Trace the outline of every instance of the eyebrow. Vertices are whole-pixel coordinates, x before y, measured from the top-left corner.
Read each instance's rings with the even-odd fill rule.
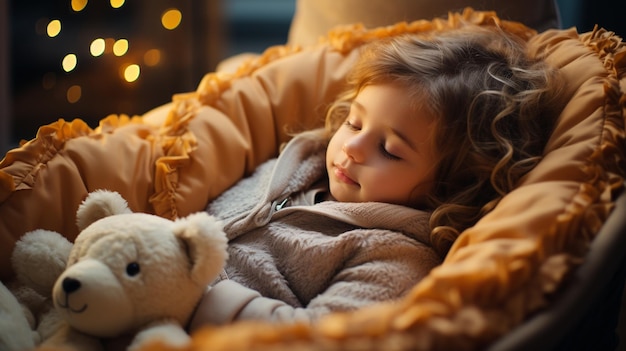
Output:
[[[392,128],[390,128],[392,132],[396,135],[409,146],[412,150],[417,152],[417,148],[413,141],[403,133],[400,131],[396,129]],[[353,99],[352,103],[354,106],[362,112],[366,111],[365,107],[357,101]]]

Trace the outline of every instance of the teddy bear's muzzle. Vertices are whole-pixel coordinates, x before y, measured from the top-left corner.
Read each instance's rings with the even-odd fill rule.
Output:
[[[76,262],[70,265],[57,280],[53,288],[53,295],[54,304],[60,315],[74,328],[89,335],[106,338],[119,336],[124,332],[136,327],[137,322],[133,317],[136,310],[135,301],[129,297],[124,283],[129,284],[134,283],[138,280],[133,277],[127,279],[125,273],[126,265],[121,265],[111,268],[101,260],[89,257],[79,257]],[[119,276],[114,273],[120,271]]]
[[[72,277],[65,277],[62,283],[63,291],[67,294],[69,294],[79,289],[80,289],[81,285],[80,281],[76,279],[70,278]]]
[[[78,291],[81,287],[81,281],[70,277],[65,277],[62,282],[62,285],[64,301],[57,301],[58,306],[67,310],[74,313],[80,313],[84,312],[87,308],[87,304],[85,304],[81,307],[76,309],[71,307],[70,302],[70,297],[72,293]]]

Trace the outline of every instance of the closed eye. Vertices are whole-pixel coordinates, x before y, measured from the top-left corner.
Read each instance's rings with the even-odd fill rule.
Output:
[[[386,158],[390,160],[395,160],[393,161],[401,160],[401,158],[387,151],[384,144],[381,143],[379,148],[382,155]]]
[[[347,119],[344,123],[344,125],[348,127],[349,129],[353,131],[357,131],[361,130],[361,127],[359,127],[354,124],[348,120]]]

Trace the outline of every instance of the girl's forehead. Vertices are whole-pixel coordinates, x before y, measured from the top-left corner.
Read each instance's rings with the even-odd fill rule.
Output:
[[[390,130],[395,134],[414,145],[422,144],[431,138],[437,119],[431,112],[427,99],[421,99],[416,95],[409,92],[400,84],[379,84],[366,86],[357,96],[352,103],[354,110],[354,116],[370,122],[375,122],[374,126]]]
[[[367,110],[382,110],[388,113],[399,111],[405,112],[406,116],[411,120],[426,119],[426,122],[434,122],[438,120],[431,101],[424,89],[416,88],[397,82],[386,82],[378,84],[372,84],[365,86],[359,91],[351,102],[352,106],[361,112],[370,112]]]

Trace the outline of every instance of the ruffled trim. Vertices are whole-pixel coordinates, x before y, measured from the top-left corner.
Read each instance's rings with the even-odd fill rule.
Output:
[[[570,203],[556,219],[553,226],[540,237],[514,241],[514,251],[508,250],[506,255],[497,260],[495,253],[483,253],[493,264],[491,268],[478,272],[454,265],[455,253],[442,265],[435,269],[400,302],[377,305],[350,313],[333,314],[313,325],[270,325],[266,323],[242,323],[215,329],[207,328],[194,335],[191,350],[284,350],[296,348],[306,350],[425,350],[448,349],[461,350],[481,348],[510,331],[532,313],[547,305],[550,295],[557,291],[570,271],[586,255],[589,245],[612,210],[614,198],[623,187],[625,168],[626,134],[624,130],[624,117],[626,113],[626,98],[619,84],[626,84],[626,49],[619,38],[610,32],[596,28],[591,33],[580,35],[580,41],[598,54],[609,74],[604,85],[606,100],[604,110],[605,118],[600,145],[588,160],[584,170],[589,180],[582,184]],[[332,32],[328,40],[336,50],[347,52],[372,39],[409,32],[415,33],[453,28],[463,22],[488,25],[495,24],[528,37],[534,33],[522,25],[499,20],[493,12],[477,12],[467,9],[461,14],[451,14],[450,20],[419,21],[408,24],[404,23],[369,31],[360,26],[341,29]],[[223,79],[216,75],[205,80],[200,93],[202,102],[212,102],[211,95],[228,86]],[[480,256],[481,252],[477,251],[456,252],[457,256],[468,255]],[[506,246],[510,244],[503,238],[499,244]],[[517,259],[511,259],[512,252]]]
[[[346,53],[351,51],[355,48],[374,40],[410,33],[417,34],[425,34],[459,28],[467,24],[474,24],[486,26],[497,26],[510,33],[526,40],[536,34],[536,31],[518,22],[501,20],[494,11],[475,11],[471,8],[467,6],[462,13],[449,13],[447,18],[436,18],[432,20],[419,20],[411,22],[400,22],[389,26],[368,30],[361,24],[356,24],[338,27],[330,31],[328,37],[320,40],[321,43],[328,43],[333,49],[342,53]]]
[[[199,107],[214,105],[224,91],[228,90],[234,80],[252,75],[255,71],[277,60],[302,51],[301,47],[293,45],[277,45],[267,49],[259,56],[244,61],[233,73],[223,72],[211,72],[204,76],[195,92],[174,95],[172,110],[169,113],[164,128],[170,132],[174,132],[180,138],[175,141],[165,137],[166,156],[157,161],[155,189],[155,194],[149,199],[157,214],[172,219],[177,218],[176,191],[178,180],[178,170],[188,163],[188,155],[195,147],[193,133],[187,129],[188,122],[193,119]],[[422,20],[409,23],[403,22],[389,27],[367,30],[361,25],[342,27],[330,31],[327,39],[319,41],[321,45],[327,44],[330,50],[346,53],[357,47],[373,40],[405,33],[423,33],[461,27],[464,23],[498,26],[525,39],[529,38],[537,32],[519,23],[500,20],[494,12],[482,12],[467,8],[461,13],[450,13],[448,19],[435,19],[431,21]]]
[[[155,161],[155,171],[154,188],[155,192],[149,199],[157,215],[174,220],[179,217],[176,196],[179,179],[179,169],[189,166],[190,160],[190,154],[197,148],[197,140],[193,132],[187,128],[188,122],[194,117],[199,105],[198,101],[194,99],[182,99],[175,97],[174,107],[169,113],[159,131],[157,144],[162,147],[163,155]]]
[[[0,202],[5,201],[14,191],[32,188],[36,181],[39,171],[64,148],[65,143],[71,139],[86,136],[94,136],[111,133],[123,126],[130,124],[145,124],[142,116],[110,115],[100,121],[98,127],[92,129],[83,120],[79,119],[68,122],[63,119],[45,126],[40,127],[35,138],[29,141],[22,141],[19,148],[9,151],[0,163]],[[138,136],[152,142],[156,146],[161,147],[162,155],[155,162],[155,178],[154,182],[155,192],[149,200],[156,214],[166,218],[173,219],[178,217],[176,201],[176,192],[178,181],[178,171],[189,164],[190,160],[189,154],[195,149],[197,142],[193,133],[187,129],[187,124],[195,115],[198,105],[197,100],[191,99],[179,99],[175,105],[176,109],[170,111],[165,123],[156,132]],[[10,173],[6,172],[5,168],[21,162],[24,166],[12,167]]]
[[[215,72],[209,73],[204,76],[195,92],[178,94],[173,97],[173,105],[161,129],[160,133],[162,140],[163,150],[165,155],[157,160],[155,171],[155,192],[149,200],[158,215],[172,219],[178,218],[177,201],[176,196],[180,169],[188,165],[190,160],[189,156],[196,148],[197,142],[192,130],[188,130],[188,124],[195,116],[200,107],[213,105],[224,91],[230,88],[233,80],[251,75],[258,69],[276,60],[301,51],[301,47],[285,45],[270,47],[260,56],[242,63],[234,73]]]
[[[39,171],[62,149],[68,140],[80,137],[104,133],[108,133],[121,126],[130,123],[137,123],[140,119],[136,117],[132,119],[125,115],[110,115],[100,121],[99,126],[95,129],[90,128],[83,120],[78,119],[68,122],[62,119],[47,125],[40,127],[34,139],[20,142],[20,147],[9,151],[0,162],[0,202],[4,202],[14,191],[32,188],[37,178]],[[5,171],[7,167],[20,163],[24,165],[20,167],[14,167],[9,174]]]
[[[257,70],[262,67],[281,58],[289,56],[301,51],[303,49],[299,46],[293,45],[277,45],[266,49],[259,57],[255,57],[245,61],[236,69],[234,73],[218,72],[213,72],[205,75],[201,81],[196,91],[193,96],[199,100],[204,105],[212,105],[225,90],[229,89],[233,80],[243,77],[249,76]]]

